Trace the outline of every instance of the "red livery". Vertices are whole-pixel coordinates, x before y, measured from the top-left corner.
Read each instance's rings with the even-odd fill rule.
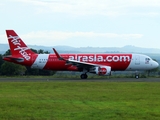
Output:
[[[119,53],[113,54],[115,53],[109,54],[93,54],[95,53],[89,54],[59,54],[53,47],[53,52],[54,50],[55,54],[37,54],[32,51],[31,50],[13,30],[6,30],[6,32],[11,52],[12,55],[6,56],[3,59],[7,61],[27,66],[29,66],[32,68],[44,69],[60,71],[77,71],[82,72],[81,77],[81,79],[85,79],[87,78],[87,74],[88,72],[93,73],[99,75],[111,75],[111,71],[125,71],[123,70],[133,71],[148,70],[153,69],[158,67],[159,65],[157,62],[152,60],[149,56],[141,54],[130,54],[132,53],[124,54],[126,53],[120,54]],[[136,74],[136,78],[140,78],[138,74]]]

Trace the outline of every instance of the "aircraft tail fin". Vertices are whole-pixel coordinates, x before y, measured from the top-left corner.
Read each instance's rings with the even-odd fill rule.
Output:
[[[30,60],[31,59],[31,55],[33,54],[37,54],[35,53],[29,48],[27,46],[17,34],[14,30],[6,30],[6,32],[10,48],[12,56],[18,56],[22,57],[27,60]]]

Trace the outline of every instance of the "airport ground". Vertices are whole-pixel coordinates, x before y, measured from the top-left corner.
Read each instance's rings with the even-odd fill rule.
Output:
[[[137,79],[133,78],[93,78],[83,79],[83,80],[79,78],[60,78],[44,77],[0,77],[0,82],[4,82],[7,81],[5,82],[9,81],[7,82],[11,81],[14,82],[12,81],[17,82],[15,81],[20,82],[20,81],[27,82],[32,82],[30,81],[36,82],[40,82],[44,81],[42,82],[48,81],[46,82],[51,81],[62,81],[67,82],[65,81],[70,81],[77,82],[75,81],[92,82],[100,81],[107,82],[160,82],[160,78],[152,78],[154,77],[148,78],[141,78]]]
[[[42,78],[16,78],[6,77],[4,78],[0,78],[0,116],[0,120],[13,119],[19,119],[45,120],[43,119],[52,120],[86,120],[90,119],[94,120],[111,119],[109,120],[139,119],[152,120],[150,119],[159,120],[160,118],[160,78],[141,78],[137,79],[133,78],[115,78],[101,79],[97,78],[93,79],[82,80],[79,78],[73,79],[69,78],[65,79],[59,78],[52,78],[48,77]]]

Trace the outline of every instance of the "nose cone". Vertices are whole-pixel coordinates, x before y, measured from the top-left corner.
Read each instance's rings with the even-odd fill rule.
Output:
[[[153,69],[154,69],[158,67],[159,67],[159,65],[155,60],[153,64]]]

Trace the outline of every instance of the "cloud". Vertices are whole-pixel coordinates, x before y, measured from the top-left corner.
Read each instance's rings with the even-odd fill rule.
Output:
[[[37,32],[32,32],[24,34],[22,34],[18,32],[17,33],[22,40],[28,45],[39,45],[48,46],[63,45],[67,45],[77,47],[81,47],[90,45],[91,46],[98,47],[96,46],[102,47],[107,46],[103,43],[109,43],[106,45],[115,46],[122,46],[130,44],[130,42],[138,40],[144,36],[141,34],[123,34],[109,33],[105,33],[87,32],[72,32],[54,31],[35,31]],[[2,43],[8,44],[8,40],[7,39],[6,34],[2,34],[4,35],[0,35],[1,44]],[[120,43],[115,45],[115,43],[120,42],[118,41],[122,41]],[[123,43],[127,43],[125,42],[129,43],[123,45]],[[77,43],[78,41],[78,45]]]
[[[150,7],[160,7],[160,1],[158,0],[120,0],[99,0],[81,0],[77,1],[73,0],[56,0],[52,1],[38,0],[17,0],[15,1],[27,3],[28,4],[33,5],[36,7],[36,11],[38,14],[53,13],[65,13],[75,15],[75,16],[80,15],[103,15],[112,17],[116,16],[132,14],[130,11],[130,9],[134,9],[136,12],[136,8],[141,8],[150,9]],[[150,12],[146,11],[148,12],[143,11],[145,14]],[[158,15],[156,14],[155,14],[153,15]]]
[[[143,34],[125,34],[109,33],[104,33],[88,32],[70,32],[54,31],[35,31],[37,32],[32,32],[24,34],[21,34],[17,33],[19,36],[20,37],[25,41],[28,40],[26,41],[31,41],[33,43],[38,44],[43,41],[43,42],[50,41],[62,41],[67,42],[67,40],[74,39],[93,39],[98,40],[102,38],[106,39],[110,38],[111,39],[138,39],[143,37]],[[4,35],[0,35],[1,43],[7,43],[7,38],[5,33]],[[33,40],[37,40],[38,42],[39,43],[35,43],[35,41]]]
[[[0,43],[7,43],[8,42],[7,39],[6,35],[0,35],[0,40],[1,42]]]
[[[103,33],[87,32],[69,32],[53,31],[39,31],[35,32],[31,32],[27,34],[23,35],[22,34],[23,38],[30,39],[36,39],[55,40],[53,41],[59,40],[57,41],[62,40],[66,40],[66,39],[78,37],[89,38],[101,37],[106,38],[115,38],[130,39],[135,39],[143,37],[143,35],[141,34],[124,34],[108,33]]]
[[[156,12],[148,12],[146,13],[143,12],[139,13],[134,13],[140,16],[147,16],[152,17],[159,16],[160,14],[160,13]]]
[[[20,38],[28,45],[41,45],[46,46],[65,45],[73,46],[77,47],[90,46],[98,47],[97,46],[105,47],[107,42],[107,46],[122,46],[130,44],[134,42],[134,43],[138,43],[134,41],[138,41],[144,36],[141,34],[125,34],[109,33],[105,33],[87,32],[72,32],[54,31],[35,31],[37,32],[32,32],[24,34],[21,34],[17,32],[18,33]],[[4,34],[5,35],[0,35],[1,43],[8,43],[8,41],[6,35]],[[119,44],[114,44],[117,43]]]

